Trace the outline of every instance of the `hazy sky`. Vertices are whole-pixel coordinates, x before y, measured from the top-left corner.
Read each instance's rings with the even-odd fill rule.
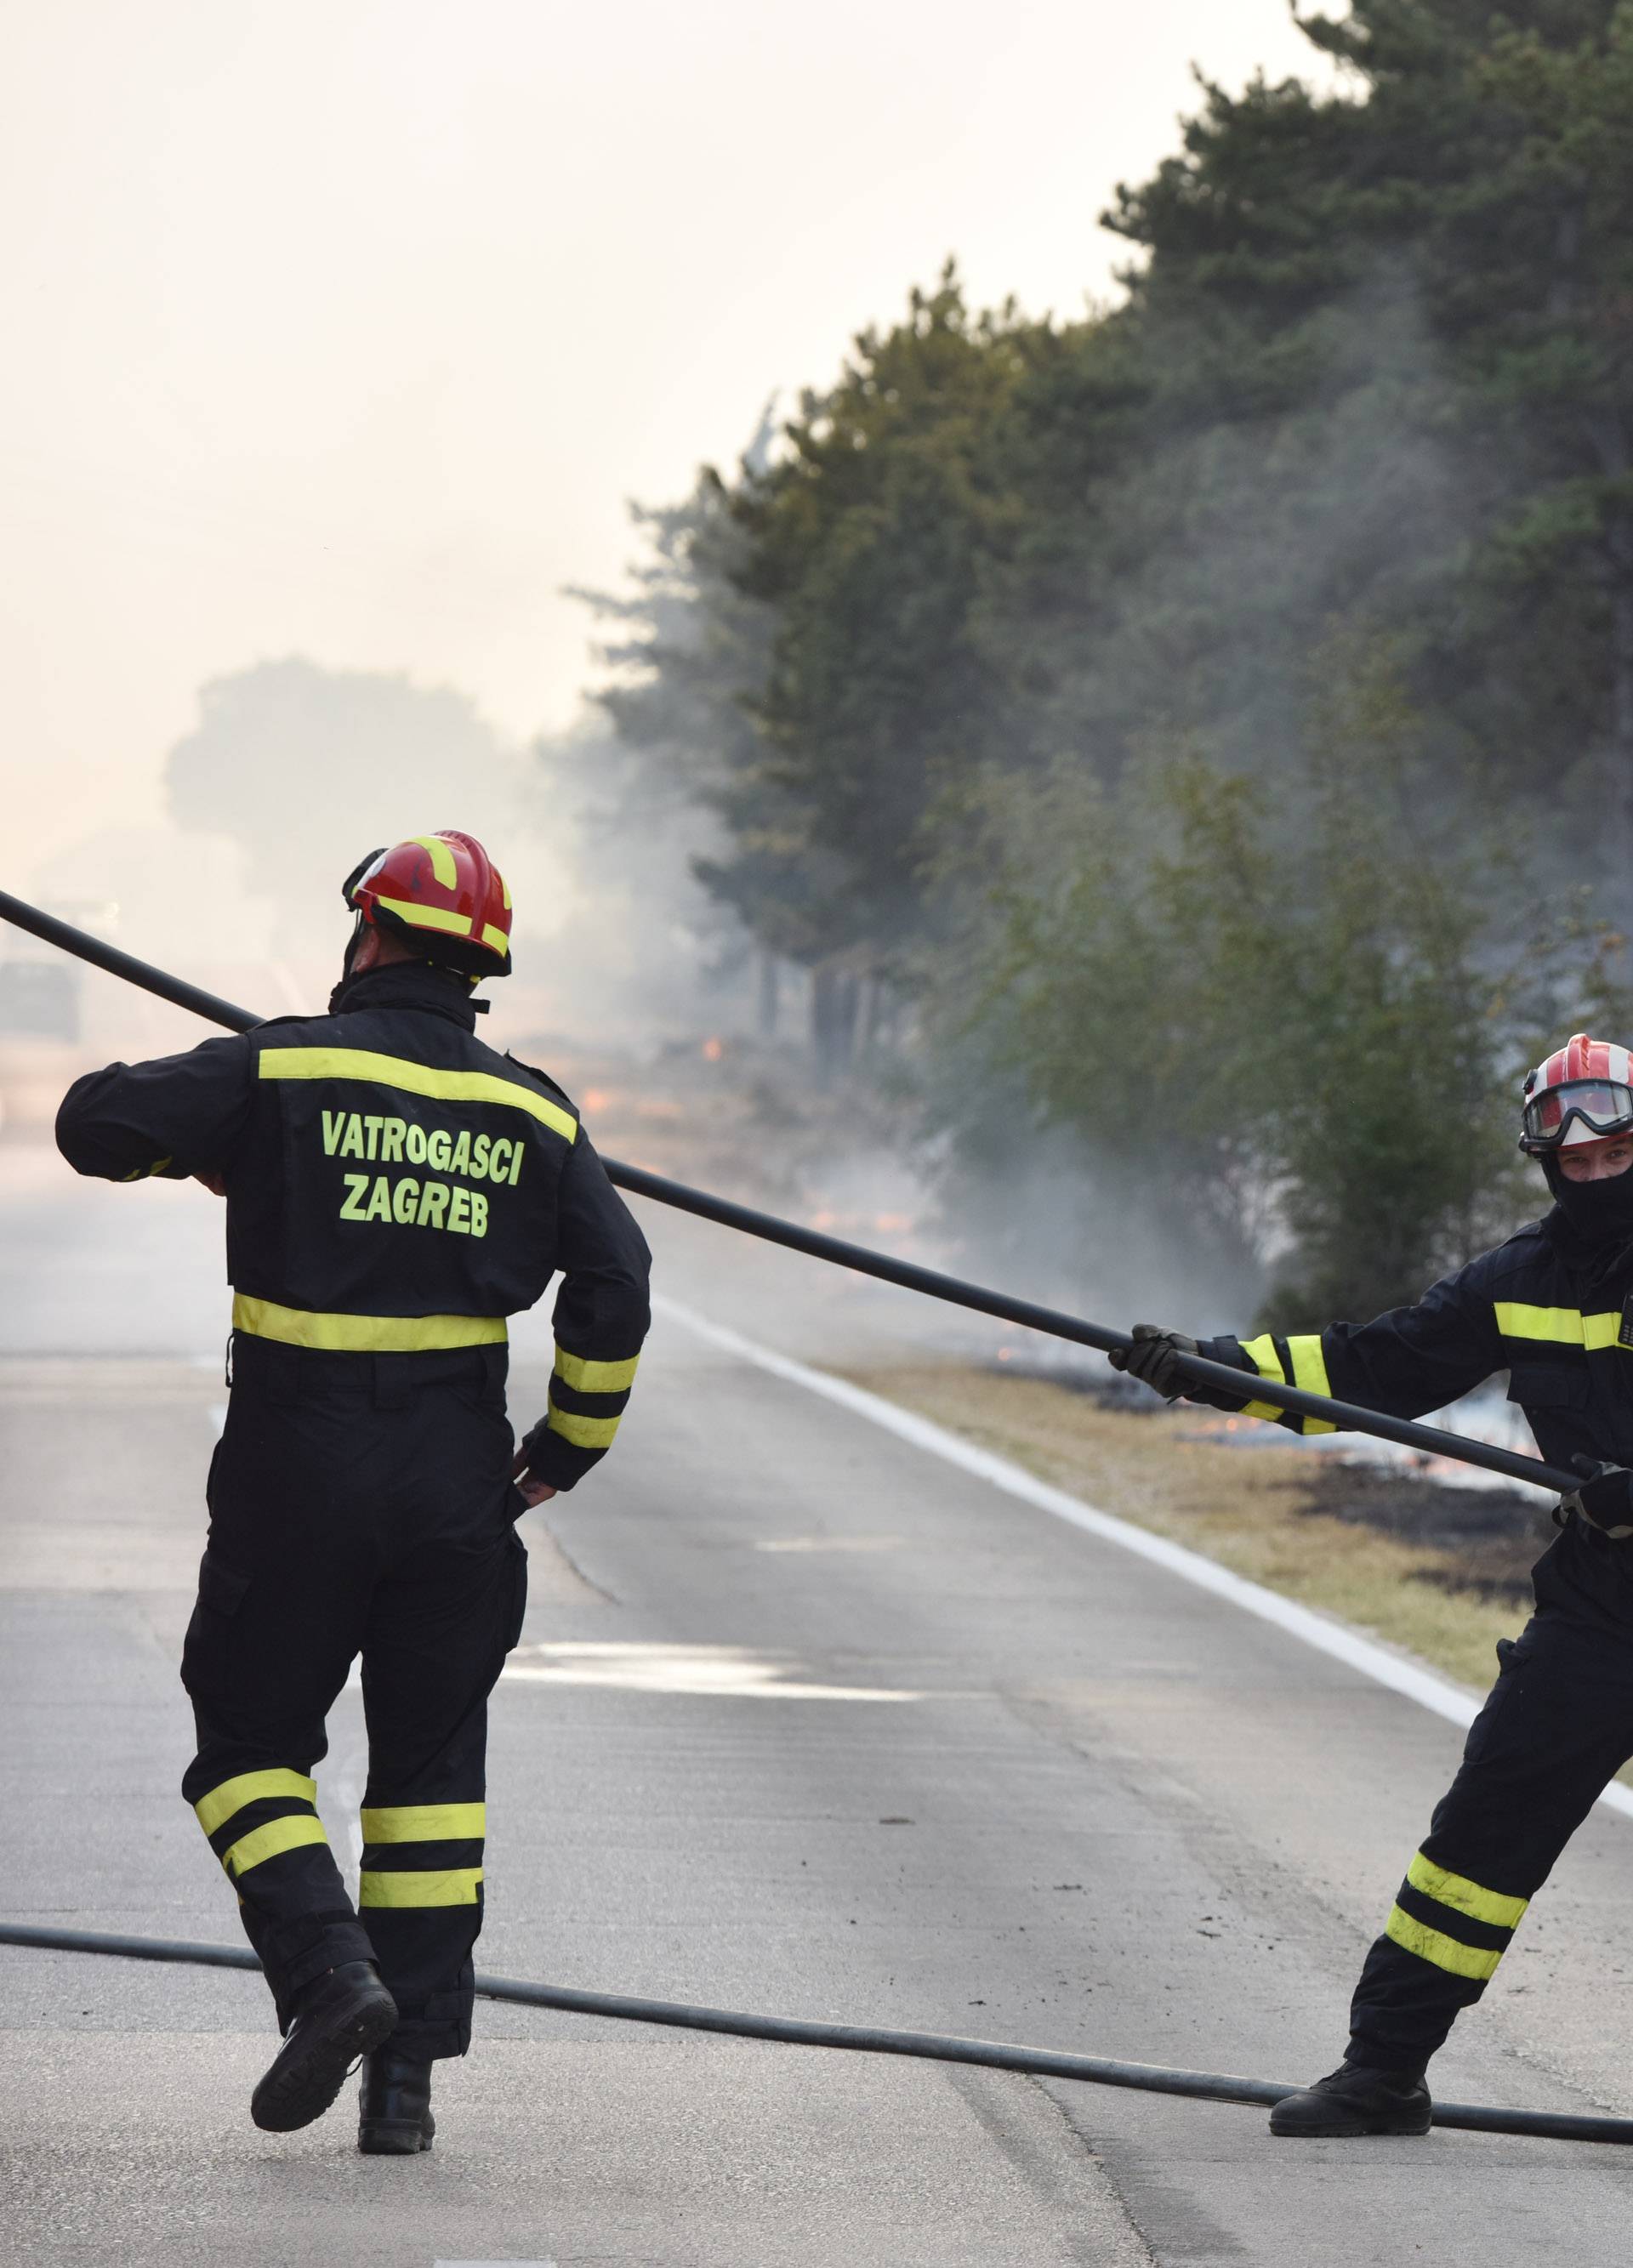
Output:
[[[588,674],[586,616],[559,586],[613,580],[631,550],[623,502],[683,493],[699,460],[735,458],[769,394],[825,379],[857,327],[884,319],[954,251],[975,297],[1069,313],[1107,291],[1119,248],[1095,225],[1111,188],[1174,148],[1193,58],[1227,84],[1312,63],[1282,0],[832,0],[814,11],[760,0],[0,0],[0,248],[8,345],[0,363],[0,771],[10,822],[1,885],[96,826],[156,816],[158,773],[203,680],[284,652],[462,686],[511,734],[565,722]]]

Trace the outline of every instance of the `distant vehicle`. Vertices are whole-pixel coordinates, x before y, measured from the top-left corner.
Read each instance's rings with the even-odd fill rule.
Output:
[[[49,1038],[75,1044],[81,1038],[81,964],[14,931],[0,940],[0,1039],[24,1036]],[[77,901],[49,901],[44,909],[101,936],[108,936],[117,923],[118,908],[111,902]]]
[[[57,962],[18,959],[0,960],[0,1039],[23,1035],[43,1036],[76,1043],[80,1037],[80,969],[65,958]]]

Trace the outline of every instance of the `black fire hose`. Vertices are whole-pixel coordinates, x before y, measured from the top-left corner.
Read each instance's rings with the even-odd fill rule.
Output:
[[[479,1997],[580,2015],[726,2035],[769,2042],[912,2058],[1201,2099],[1269,2107],[1298,2089],[1294,2082],[1282,2085],[1230,2075],[1126,2062],[951,2036],[772,2017],[693,2005],[586,1992],[477,1973],[474,1986]],[[0,1923],[0,1944],[256,1971],[262,1964],[247,1948]],[[1566,2140],[1633,2144],[1633,2122],[1609,2117],[1531,2111],[1437,2102],[1432,2121],[1442,2127]]]
[[[1109,1354],[1132,1346],[1130,1335],[893,1257],[667,1179],[638,1167],[602,1158],[610,1180],[628,1191],[879,1280]],[[1252,1397],[1281,1409],[1481,1468],[1564,1496],[1581,1485],[1581,1476],[1533,1457],[1260,1378],[1252,1384]],[[239,1033],[265,1020],[122,951],[0,890],[0,918],[167,1001]],[[1185,1375],[1239,1395],[1245,1389],[1243,1372],[1199,1357],[1179,1358]]]

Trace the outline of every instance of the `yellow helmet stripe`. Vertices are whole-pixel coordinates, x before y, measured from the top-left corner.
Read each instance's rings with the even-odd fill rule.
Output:
[[[457,868],[452,850],[444,839],[437,835],[406,838],[425,850],[431,855],[434,880],[440,887],[452,889],[457,886]]]
[[[403,901],[381,895],[376,901],[378,905],[395,914],[411,926],[469,936],[474,928],[471,917],[452,910],[428,906],[411,901]]]

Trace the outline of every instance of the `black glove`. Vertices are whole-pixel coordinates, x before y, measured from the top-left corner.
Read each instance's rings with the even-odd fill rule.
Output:
[[[1583,1485],[1563,1499],[1555,1514],[1559,1525],[1573,1513],[1613,1540],[1621,1541],[1633,1536],[1633,1470],[1620,1465],[1604,1463],[1578,1453],[1570,1461],[1585,1476]]]
[[[1136,1323],[1133,1328],[1134,1344],[1129,1350],[1110,1351],[1108,1359],[1113,1368],[1140,1380],[1171,1403],[1187,1393],[1186,1378],[1177,1358],[1198,1353],[1198,1344],[1193,1338],[1147,1323]]]

